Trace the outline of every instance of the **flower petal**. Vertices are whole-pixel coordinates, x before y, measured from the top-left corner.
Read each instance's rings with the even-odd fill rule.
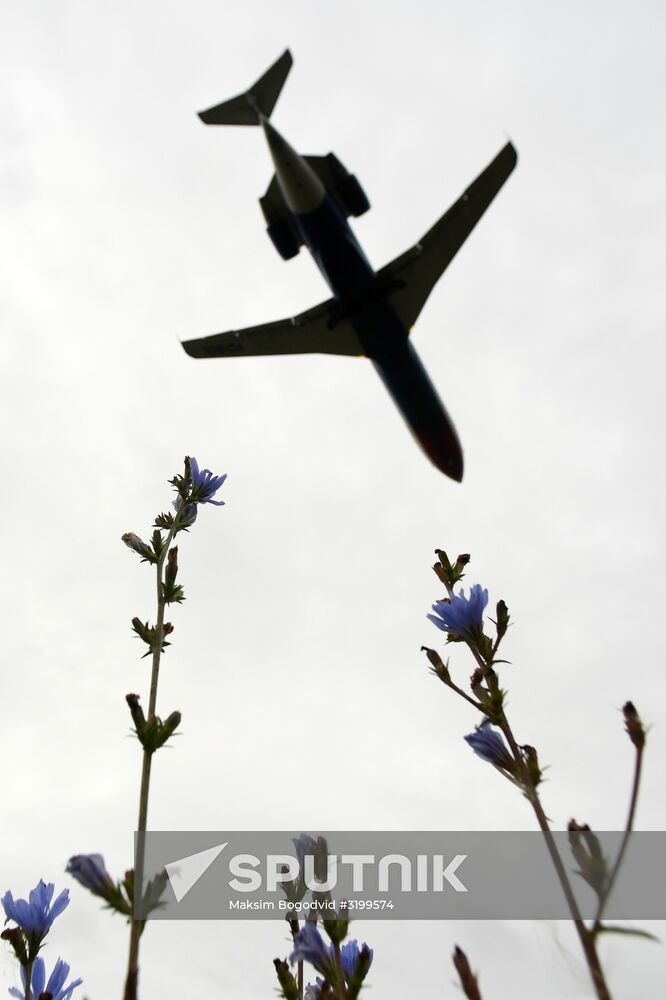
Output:
[[[68,964],[58,957],[46,987],[47,991],[55,995],[62,989],[69,973],[70,968]]]
[[[35,997],[39,997],[44,991],[46,978],[45,973],[45,966],[41,957],[37,957],[34,962],[32,969],[31,984],[31,993],[33,993]]]
[[[65,909],[69,903],[69,889],[64,889],[59,895],[51,908],[48,919],[50,927],[53,922]]]

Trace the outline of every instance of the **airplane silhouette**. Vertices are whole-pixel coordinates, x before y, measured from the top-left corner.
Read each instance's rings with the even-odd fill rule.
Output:
[[[510,141],[435,225],[412,247],[375,273],[346,219],[362,215],[371,206],[355,175],[351,175],[332,152],[325,156],[300,156],[268,121],[293,61],[288,49],[247,92],[198,114],[204,123],[214,125],[257,125],[263,128],[276,172],[260,204],[266,221],[268,234],[283,259],[291,259],[306,245],[334,296],[299,315],[254,327],[215,334],[183,343],[186,353],[197,358],[303,353],[368,356],[422,449],[438,469],[458,482],[463,478],[463,456],[457,433],[409,338],[409,332],[436,283],[518,162],[516,150]]]

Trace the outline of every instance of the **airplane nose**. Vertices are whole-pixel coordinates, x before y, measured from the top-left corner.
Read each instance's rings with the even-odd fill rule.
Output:
[[[464,469],[464,464],[462,452],[459,448],[455,451],[447,447],[446,451],[442,452],[442,448],[434,449],[428,452],[428,456],[436,467],[447,476],[457,482],[462,482]]]
[[[463,476],[464,466],[462,452],[455,459],[450,461],[445,473],[457,482],[462,482]]]
[[[464,462],[462,451],[457,435],[447,415],[445,415],[445,420],[435,426],[431,425],[417,434],[417,439],[428,457],[436,468],[450,478],[457,482],[461,482],[463,478]]]

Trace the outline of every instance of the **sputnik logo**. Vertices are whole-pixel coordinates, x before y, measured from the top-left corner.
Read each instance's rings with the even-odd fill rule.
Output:
[[[165,865],[170,884],[178,903],[182,900],[213,863],[227,845],[228,841],[221,845],[190,855]]]

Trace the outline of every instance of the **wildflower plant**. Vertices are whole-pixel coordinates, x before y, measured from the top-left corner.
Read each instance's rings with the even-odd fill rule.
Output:
[[[308,918],[294,937],[292,952],[288,960],[275,959],[274,963],[282,996],[287,1000],[356,1000],[372,963],[373,951],[365,944],[361,945],[354,939],[344,943],[348,930],[348,920],[324,920],[323,925],[330,942],[326,943],[314,920]],[[303,976],[295,977],[288,966],[297,964],[300,973],[305,962],[318,974],[314,983],[308,983],[303,989]]]
[[[471,557],[463,553],[452,563],[445,552],[437,549],[436,575],[446,591],[426,616],[450,643],[467,646],[475,665],[467,686],[456,683],[449,665],[436,650],[423,646],[435,677],[474,709],[479,724],[463,738],[475,755],[518,788],[534,812],[571,913],[598,1000],[611,1000],[597,948],[600,935],[608,931],[649,935],[604,923],[604,913],[625,855],[635,817],[646,737],[645,728],[631,701],[622,708],[626,731],[635,753],[634,779],[625,830],[614,862],[605,857],[599,838],[589,826],[570,819],[567,840],[580,877],[596,895],[596,912],[592,920],[584,921],[540,797],[542,771],[537,750],[530,744],[518,742],[508,717],[506,692],[501,684],[499,651],[511,623],[506,603],[499,600],[492,619],[488,614],[489,594],[478,582],[466,590],[460,585]],[[167,878],[165,870],[147,881],[144,877],[144,838],[146,833],[153,757],[175,734],[182,720],[179,710],[157,715],[157,697],[161,660],[170,645],[175,626],[166,619],[167,608],[186,600],[180,576],[178,535],[196,525],[200,507],[225,503],[216,497],[226,478],[200,468],[195,458],[186,457],[183,472],[170,481],[176,495],[169,510],[155,516],[149,542],[132,531],[121,536],[124,544],[155,572],[156,609],[153,619],[132,618],[132,630],[151,666],[147,710],[136,692],[125,695],[135,735],[142,749],[135,866],[117,880],[109,872],[101,853],[74,854],[65,870],[107,908],[121,914],[130,924],[130,941],[124,1000],[138,1000],[139,946],[147,914],[160,906]],[[281,869],[292,880],[279,882],[289,904],[287,920],[291,938],[291,952],[273,962],[283,1000],[357,1000],[373,962],[373,949],[349,935],[350,924],[348,902],[333,903],[328,887],[328,845],[323,837],[314,838],[305,833],[293,841],[298,866]],[[7,891],[0,900],[6,917],[2,938],[11,946],[19,964],[22,988],[10,987],[9,994],[19,1000],[71,1000],[82,979],[70,979],[69,965],[59,957],[49,972],[39,952],[55,921],[70,903],[67,888],[55,896],[55,884],[40,881],[25,900]],[[463,994],[470,1000],[482,1000],[478,977],[462,949],[456,947],[452,957]],[[301,906],[308,891],[312,892],[314,908]]]
[[[605,926],[603,917],[609,897],[623,861],[633,824],[638,797],[645,740],[645,728],[632,702],[627,702],[623,709],[626,730],[635,751],[634,777],[628,816],[617,856],[612,864],[603,854],[599,840],[587,824],[579,825],[573,818],[568,825],[570,849],[579,867],[578,874],[595,892],[597,899],[596,915],[590,923],[583,920],[567,873],[541,802],[539,790],[542,776],[537,750],[531,745],[518,743],[506,712],[506,691],[501,687],[498,669],[505,661],[498,657],[499,648],[507,632],[510,620],[507,606],[502,599],[496,604],[495,619],[489,619],[495,635],[487,635],[484,615],[488,602],[488,592],[477,583],[472,586],[467,597],[463,588],[456,592],[470,559],[469,554],[459,555],[453,564],[444,550],[435,550],[438,560],[433,568],[447,595],[436,602],[427,618],[440,630],[446,633],[448,643],[465,643],[476,663],[466,691],[454,681],[449,666],[435,649],[423,647],[435,676],[448,688],[465,700],[483,717],[480,724],[464,738],[475,754],[519,788],[533,809],[570,911],[597,997],[601,1000],[610,1000],[610,993],[597,951],[599,935],[610,930],[650,937],[641,931]],[[456,947],[453,958],[464,994],[471,1000],[481,1000],[478,982],[463,951]]]
[[[12,921],[16,926],[4,929],[0,936],[10,944],[19,963],[23,990],[13,987],[9,989],[10,995],[27,1000],[38,1000],[45,997],[51,1000],[70,1000],[74,990],[83,982],[79,978],[66,985],[70,969],[67,963],[58,958],[47,982],[45,964],[39,953],[54,922],[69,904],[69,889],[62,890],[54,900],[55,887],[53,883],[46,884],[41,880],[29,894],[28,900],[14,898],[11,891],[7,891],[1,900],[6,916],[5,923]]]
[[[20,969],[24,988],[23,993],[14,987],[9,989],[10,995],[21,1000],[27,996],[31,1000],[41,1000],[46,996],[53,1000],[70,1000],[75,989],[83,982],[80,978],[66,984],[70,969],[68,964],[60,959],[57,960],[47,982],[45,964],[39,956],[34,963],[32,971],[32,979],[29,986],[25,968]]]
[[[183,473],[169,481],[177,494],[170,511],[159,513],[154,520],[150,543],[133,532],[126,532],[121,539],[129,549],[139,555],[142,562],[154,567],[156,582],[156,609],[154,623],[137,616],[132,619],[132,629],[145,648],[142,658],[150,658],[151,670],[147,713],[143,709],[139,694],[131,693],[126,695],[134,732],[142,748],[142,760],[137,831],[136,868],[126,872],[122,879],[114,880],[107,870],[102,854],[79,854],[71,857],[66,870],[92,894],[104,900],[107,907],[125,916],[130,921],[130,945],[124,1000],[137,1000],[140,940],[146,921],[134,919],[138,904],[135,894],[143,891],[140,910],[145,914],[160,906],[160,897],[166,883],[166,872],[159,873],[144,886],[144,835],[147,829],[149,797],[153,756],[171,738],[181,722],[181,712],[173,711],[163,718],[157,714],[157,696],[161,659],[171,642],[166,638],[174,632],[174,625],[165,619],[167,607],[185,601],[184,587],[178,580],[178,545],[173,544],[180,532],[187,532],[197,521],[199,507],[208,504],[221,507],[225,501],[215,498],[227,475],[215,476],[209,469],[200,469],[196,458],[186,456]]]
[[[286,1000],[356,1000],[372,963],[373,951],[364,943],[361,947],[355,939],[344,943],[349,931],[349,917],[339,912],[322,919],[322,926],[329,940],[327,945],[317,926],[317,914],[310,914],[301,926],[297,916],[289,915],[288,920],[293,943],[293,949],[288,961],[275,958],[274,964],[282,997]],[[293,840],[299,867],[298,877],[289,882],[282,882],[281,886],[288,900],[294,903],[300,902],[306,894],[306,858],[310,857],[314,876],[317,881],[325,883],[328,863],[328,844],[322,836],[314,839],[305,833]],[[314,982],[304,986],[304,967],[307,963],[318,973]],[[331,905],[330,892],[313,892],[317,901]],[[290,966],[296,966],[296,976],[292,972]]]

